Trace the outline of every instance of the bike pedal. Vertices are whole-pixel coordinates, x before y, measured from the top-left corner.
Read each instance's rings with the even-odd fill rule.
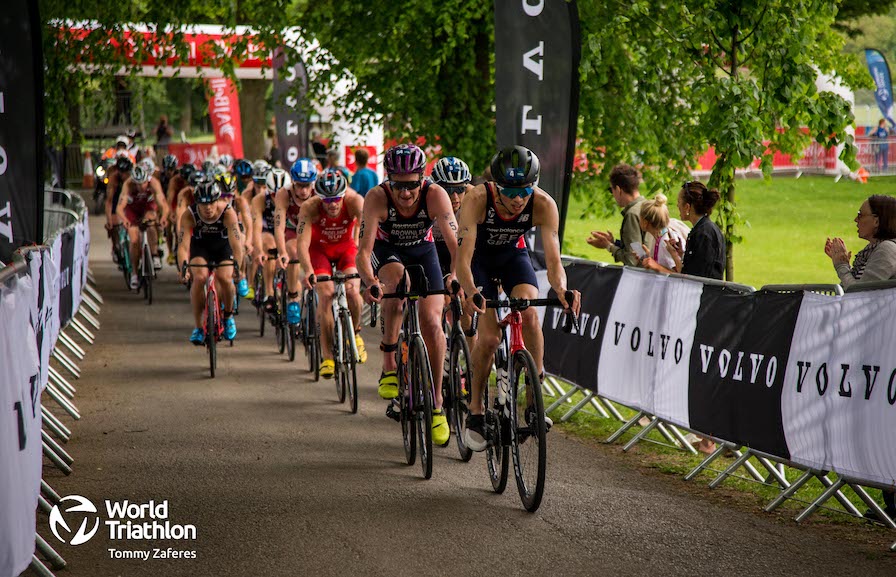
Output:
[[[386,407],[386,416],[396,421],[396,422],[400,422],[401,414],[400,410],[396,410],[395,405],[391,403]]]

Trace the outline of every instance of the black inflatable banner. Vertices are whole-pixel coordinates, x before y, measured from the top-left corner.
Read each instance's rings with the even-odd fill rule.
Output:
[[[42,51],[37,2],[26,0],[8,0],[0,11],[0,261],[9,262],[13,251],[24,244],[42,242],[43,183],[41,178],[43,162],[43,92]]]
[[[540,187],[554,197],[560,212],[560,239],[562,243],[574,154],[578,113],[580,42],[578,14],[575,0],[504,0],[495,3],[495,72],[497,144],[499,148],[519,144],[535,152],[541,163]]]
[[[308,131],[307,120],[303,108],[307,90],[307,73],[304,63],[296,53],[291,54],[296,63],[285,69],[286,58],[283,49],[278,49],[273,60],[274,70],[273,96],[274,114],[276,120],[277,144],[284,168],[288,168],[298,158],[308,156]]]

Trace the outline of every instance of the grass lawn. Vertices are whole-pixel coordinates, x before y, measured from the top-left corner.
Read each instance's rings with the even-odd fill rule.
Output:
[[[802,178],[780,177],[767,181],[760,179],[738,180],[736,195],[740,212],[750,224],[742,228],[744,242],[735,246],[735,281],[757,287],[767,284],[835,283],[838,279],[828,258],[822,250],[827,236],[841,236],[854,255],[866,242],[857,237],[854,217],[864,199],[873,194],[896,194],[896,179],[877,178],[864,185],[844,179],[837,183],[830,177],[803,176]],[[613,262],[608,252],[590,247],[585,241],[591,230],[610,230],[617,238],[622,218],[618,213],[608,218],[583,215],[585,202],[573,200],[568,208],[563,253],[594,260]],[[675,202],[677,190],[669,195],[671,216],[679,217]]]

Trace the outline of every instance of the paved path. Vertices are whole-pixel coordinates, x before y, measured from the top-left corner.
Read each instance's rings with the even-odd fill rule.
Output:
[[[83,415],[67,448],[76,459],[73,476],[64,477],[48,467],[47,479],[61,495],[80,494],[101,505],[104,500],[169,501],[170,522],[197,526],[197,541],[111,541],[104,526],[89,543],[76,547],[55,543],[68,561],[70,577],[129,575],[251,576],[260,575],[632,575],[896,575],[896,557],[884,553],[885,543],[848,542],[842,537],[860,529],[799,526],[790,520],[726,504],[721,495],[643,468],[616,447],[593,446],[552,430],[549,437],[549,478],[544,504],[536,514],[524,513],[512,483],[502,497],[491,493],[482,454],[465,465],[456,458],[456,449],[437,450],[432,480],[421,480],[418,466],[404,466],[399,426],[387,418],[373,385],[378,372],[377,334],[366,328],[371,360],[361,371],[360,414],[352,416],[336,401],[332,381],[310,382],[301,356],[292,364],[276,353],[272,335],[259,339],[254,315],[245,306],[236,347],[220,349],[219,377],[208,379],[204,350],[187,344],[191,325],[188,298],[169,266],[163,272],[152,307],[127,290],[108,257],[108,243],[97,220],[93,221],[92,267],[105,300],[98,341],[84,361],[76,401]],[[110,550],[156,549],[196,550],[197,559],[110,560]],[[44,515],[39,517],[40,532],[54,542]]]

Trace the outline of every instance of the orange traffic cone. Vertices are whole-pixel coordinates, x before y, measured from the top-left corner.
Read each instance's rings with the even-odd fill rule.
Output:
[[[862,184],[867,184],[870,175],[868,171],[864,167],[860,167],[857,173],[858,179]]]
[[[93,189],[95,185],[95,177],[93,169],[92,160],[90,152],[86,150],[83,166],[83,170],[82,187],[86,189]]]

